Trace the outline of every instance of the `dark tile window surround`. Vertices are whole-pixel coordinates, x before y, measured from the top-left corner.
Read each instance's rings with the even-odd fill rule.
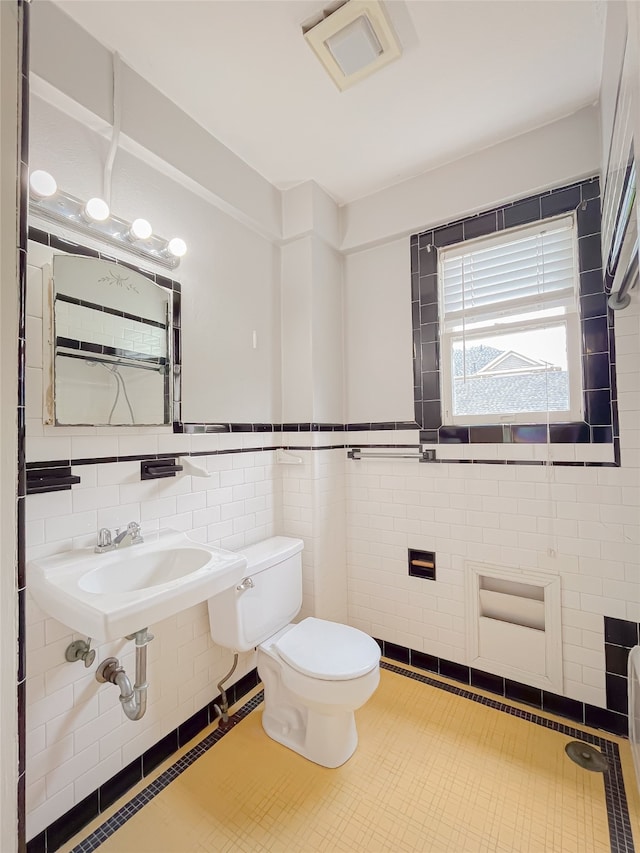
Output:
[[[594,178],[527,198],[474,216],[413,235],[410,240],[412,299],[412,321],[414,345],[414,400],[416,422],[421,426],[420,441],[448,444],[565,442],[575,444],[590,443],[613,443],[615,463],[598,463],[619,465],[619,439],[615,369],[614,312],[608,308],[602,272],[600,241],[600,193],[598,177]],[[499,232],[512,227],[532,223],[556,215],[573,211],[577,213],[580,317],[583,350],[582,363],[585,421],[550,424],[548,432],[545,424],[520,425],[443,426],[441,414],[437,263],[438,248]]]

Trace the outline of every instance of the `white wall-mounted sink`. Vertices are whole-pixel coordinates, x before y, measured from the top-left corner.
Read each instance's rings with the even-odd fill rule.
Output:
[[[145,542],[97,555],[92,548],[79,549],[29,562],[27,569],[28,587],[36,602],[45,612],[76,631],[101,641],[117,639],[131,634],[203,601],[240,581],[246,573],[246,559],[237,554],[192,541],[183,533],[168,530],[146,536]]]

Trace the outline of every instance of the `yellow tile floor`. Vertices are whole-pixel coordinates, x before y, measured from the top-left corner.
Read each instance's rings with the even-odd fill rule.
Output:
[[[602,775],[579,768],[564,753],[569,736],[394,673],[384,670],[377,693],[357,714],[359,746],[351,760],[334,771],[313,764],[269,739],[261,728],[260,709],[251,713],[101,845],[101,853],[232,853],[338,851],[464,853],[553,853],[586,853],[611,850]],[[640,806],[627,742],[602,732],[595,733],[619,744],[636,847],[640,842]],[[90,826],[65,849],[70,850],[91,831]]]

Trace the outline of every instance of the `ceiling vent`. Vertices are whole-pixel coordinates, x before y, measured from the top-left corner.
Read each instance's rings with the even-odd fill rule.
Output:
[[[348,0],[343,4],[326,10],[320,18],[302,27],[305,38],[339,89],[343,91],[399,57],[402,53],[400,44],[380,0]]]

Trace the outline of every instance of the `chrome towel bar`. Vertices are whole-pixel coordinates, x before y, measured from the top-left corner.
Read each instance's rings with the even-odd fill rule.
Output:
[[[359,448],[352,448],[348,450],[348,458],[355,460],[367,458],[390,459],[409,459],[421,462],[431,462],[435,461],[435,449],[421,449],[417,447],[411,453],[409,448],[400,452],[395,452],[391,449],[377,452],[375,451],[362,450]]]

